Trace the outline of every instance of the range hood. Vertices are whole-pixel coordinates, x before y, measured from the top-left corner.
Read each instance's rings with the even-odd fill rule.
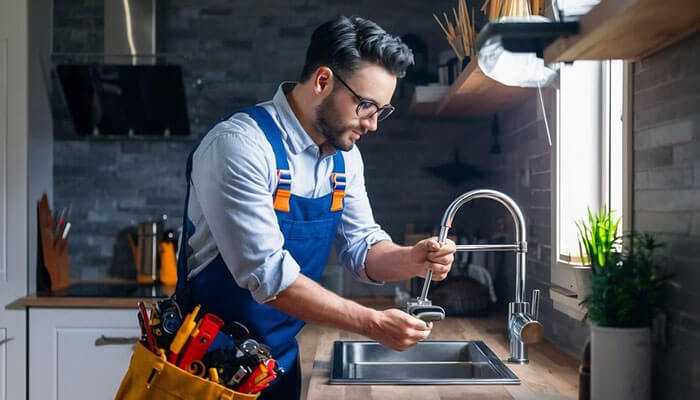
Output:
[[[104,1],[104,54],[99,63],[57,65],[56,69],[77,134],[81,136],[154,136],[189,135],[190,131],[182,73],[179,65],[156,63],[156,19],[155,0]]]

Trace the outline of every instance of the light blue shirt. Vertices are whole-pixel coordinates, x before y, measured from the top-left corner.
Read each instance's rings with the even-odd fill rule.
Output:
[[[202,270],[220,253],[238,285],[249,290],[256,301],[262,303],[273,299],[296,279],[301,268],[288,251],[283,249],[284,239],[278,224],[272,201],[277,182],[275,157],[271,146],[254,120],[244,113],[236,113],[228,119],[217,124],[205,136],[193,156],[192,183],[188,212],[189,217],[195,226],[195,231],[189,239],[189,244],[193,251],[188,259],[188,277],[192,278]],[[344,153],[347,183],[343,214],[336,233],[335,244],[338,258],[356,279],[369,283],[382,284],[369,279],[365,270],[366,256],[371,244],[392,238],[375,222],[365,188],[363,162],[357,145],[351,150]],[[272,100],[261,104],[281,129],[292,177],[291,191],[295,195],[312,198],[321,197],[331,192],[330,177],[333,167],[333,154],[321,156],[321,150],[304,130],[290,107],[285,95],[295,83],[285,82],[280,85]]]

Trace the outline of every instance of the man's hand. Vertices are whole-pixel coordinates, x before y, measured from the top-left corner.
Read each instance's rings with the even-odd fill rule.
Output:
[[[389,309],[382,311],[377,311],[370,323],[365,336],[375,340],[385,346],[398,351],[403,351],[409,348],[428,337],[432,328],[432,323],[427,323],[408,314],[397,309]]]
[[[380,311],[363,306],[327,290],[311,279],[300,273],[296,280],[286,289],[280,292],[275,299],[266,303],[283,312],[311,323],[327,325],[357,333],[370,338],[394,350],[403,351],[428,337],[433,325],[425,322],[397,309],[392,309]]]
[[[456,249],[455,243],[451,240],[447,239],[446,243],[441,247],[436,237],[432,237],[421,241],[417,243],[411,248],[410,255],[411,263],[419,269],[415,275],[425,277],[427,271],[432,269],[433,273],[432,280],[437,281],[445,279],[451,267]]]

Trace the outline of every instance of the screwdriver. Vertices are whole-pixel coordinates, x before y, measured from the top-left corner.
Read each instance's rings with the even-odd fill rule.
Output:
[[[197,305],[190,314],[186,316],[176,334],[170,346],[170,352],[168,356],[168,361],[176,365],[179,353],[192,332],[195,329],[196,325],[195,319],[200,309],[200,305]]]

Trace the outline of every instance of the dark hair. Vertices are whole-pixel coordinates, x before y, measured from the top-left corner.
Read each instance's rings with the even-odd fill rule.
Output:
[[[413,54],[410,48],[397,37],[387,33],[375,23],[367,19],[355,16],[350,17],[340,16],[332,20],[324,23],[313,32],[306,56],[306,60],[301,75],[301,81],[306,81],[318,67],[325,65],[350,75],[358,69],[362,61],[378,64],[397,77],[402,78],[405,74],[407,67],[414,63]]]

